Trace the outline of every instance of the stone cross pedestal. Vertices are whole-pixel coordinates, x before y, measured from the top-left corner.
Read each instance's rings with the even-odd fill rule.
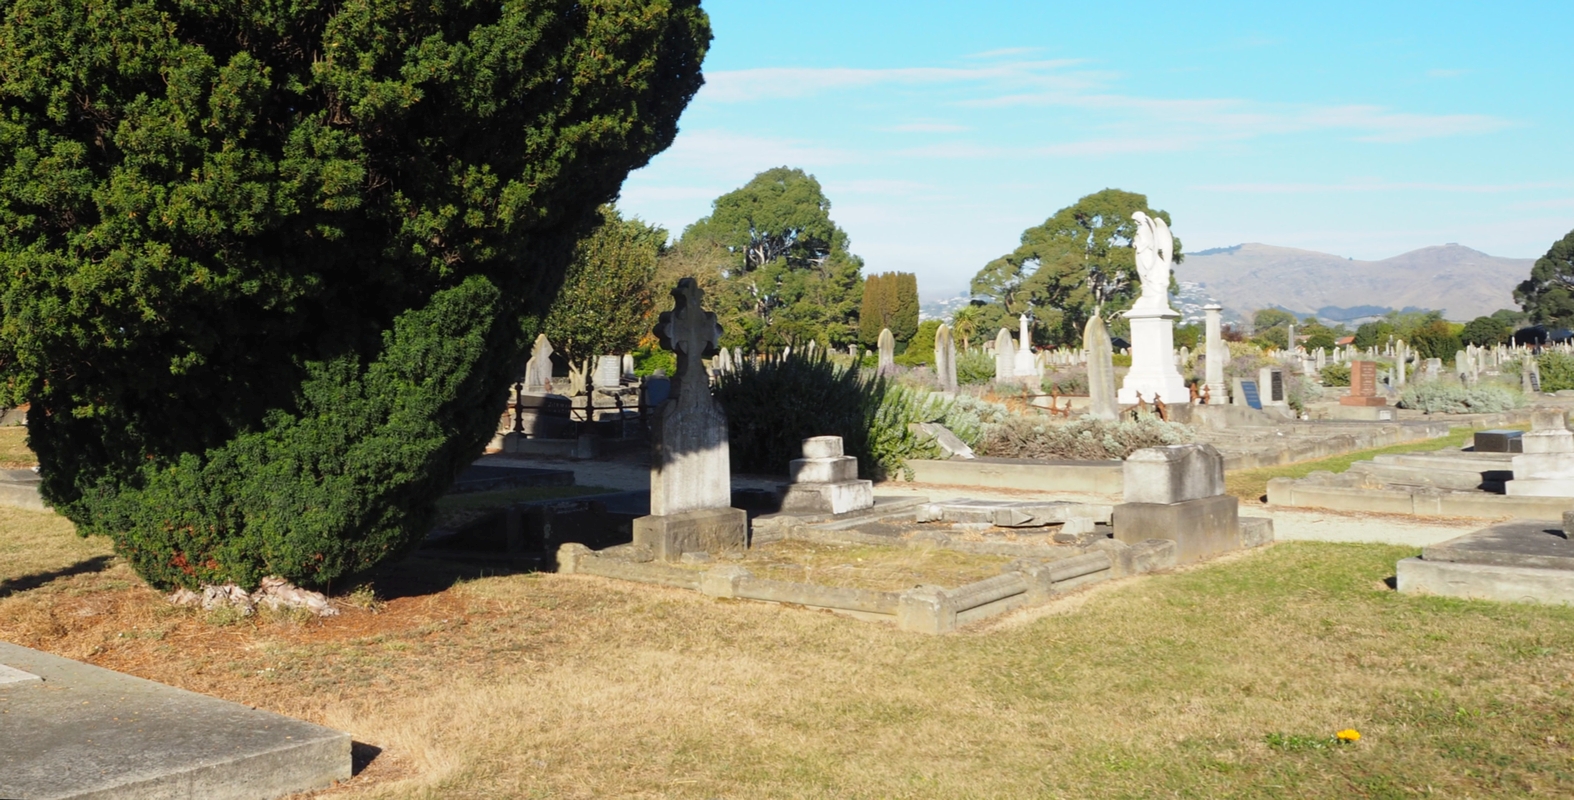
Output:
[[[662,347],[678,355],[671,396],[657,411],[652,425],[651,514],[633,521],[634,545],[647,547],[657,559],[678,560],[684,552],[701,551],[714,553],[739,550],[746,546],[746,513],[731,507],[729,447],[726,415],[710,394],[709,379],[701,359],[716,354],[721,331],[714,314],[701,308],[703,293],[693,278],[683,278],[673,290],[674,310],[662,313],[654,330]]]
[[[1574,433],[1567,428],[1565,412],[1561,409],[1537,409],[1532,412],[1532,430],[1521,437],[1523,453],[1512,458],[1513,479],[1505,482],[1505,493],[1510,496],[1535,496],[1574,497]]]
[[[819,436],[802,440],[803,457],[790,462],[791,483],[782,487],[781,511],[786,513],[799,512],[842,514],[873,507],[874,499],[871,481],[858,479],[857,458],[844,454],[842,438],[838,436]]]

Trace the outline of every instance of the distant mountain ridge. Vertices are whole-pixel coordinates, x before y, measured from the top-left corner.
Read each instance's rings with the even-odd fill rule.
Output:
[[[1379,261],[1362,261],[1320,252],[1255,243],[1190,252],[1175,269],[1176,280],[1200,284],[1202,291],[1227,308],[1227,316],[1247,318],[1259,308],[1278,307],[1304,315],[1328,311],[1331,322],[1336,315],[1351,319],[1376,314],[1354,313],[1407,308],[1440,309],[1449,320],[1466,321],[1503,308],[1518,308],[1512,297],[1513,288],[1528,277],[1534,260],[1495,257],[1458,244],[1426,247]]]

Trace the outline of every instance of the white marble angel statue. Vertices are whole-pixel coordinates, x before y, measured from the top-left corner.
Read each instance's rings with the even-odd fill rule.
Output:
[[[1141,291],[1136,306],[1140,308],[1168,307],[1168,292],[1173,256],[1173,237],[1166,223],[1161,218],[1151,218],[1141,211],[1133,212],[1132,218],[1137,224],[1137,231],[1133,241],[1137,270],[1140,281]]]

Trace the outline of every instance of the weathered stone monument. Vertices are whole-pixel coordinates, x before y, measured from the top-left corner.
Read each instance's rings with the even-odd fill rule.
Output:
[[[1537,409],[1532,412],[1532,430],[1520,438],[1522,453],[1513,457],[1513,479],[1505,483],[1505,493],[1510,496],[1535,496],[1574,497],[1574,433],[1567,428],[1565,412],[1561,409]]]
[[[1236,498],[1225,493],[1223,457],[1211,444],[1188,444],[1137,450],[1124,462],[1124,503],[1114,507],[1112,521],[1114,538],[1131,546],[1156,537],[1176,541],[1178,564],[1193,563],[1243,546]]]
[[[887,374],[894,371],[895,343],[894,336],[888,328],[882,328],[878,337],[878,356],[877,369],[882,374]]]
[[[1139,211],[1131,216],[1137,223],[1137,233],[1134,242],[1138,272],[1141,280],[1141,293],[1133,308],[1123,315],[1130,321],[1132,338],[1132,365],[1118,394],[1118,401],[1123,404],[1136,404],[1139,392],[1148,403],[1158,398],[1169,404],[1183,405],[1189,402],[1190,393],[1174,362],[1173,325],[1181,316],[1169,306],[1168,291],[1173,253],[1173,239],[1163,219],[1153,219]]]
[[[1228,348],[1222,337],[1222,306],[1215,304],[1205,305],[1205,384],[1209,393],[1210,403],[1223,404],[1228,396],[1228,389],[1225,383],[1225,366],[1230,357]]]
[[[1288,406],[1284,372],[1282,368],[1274,367],[1264,367],[1259,370],[1258,383],[1261,402],[1263,406]]]
[[[1032,346],[1029,316],[1025,313],[1019,316],[1019,333],[1017,347],[1014,360],[1013,370],[1016,377],[1036,376],[1039,372]]]
[[[1015,352],[1012,338],[1008,329],[1002,327],[996,336],[994,348],[995,370],[995,379],[997,383],[1011,381],[1015,376]]]
[[[839,514],[870,508],[874,503],[872,481],[858,479],[857,458],[844,454],[842,438],[838,436],[819,436],[802,440],[803,457],[790,462],[791,483],[783,487],[781,507],[782,512],[813,512]]]
[[[536,338],[532,348],[531,356],[527,361],[523,383],[525,393],[541,393],[547,391],[551,376],[552,368],[550,359],[554,349],[545,333],[540,333]]]
[[[673,290],[674,308],[661,314],[654,331],[662,347],[678,355],[671,396],[656,412],[652,427],[652,453],[650,515],[633,520],[633,544],[648,548],[657,559],[678,560],[684,552],[701,551],[714,553],[742,549],[746,543],[746,512],[730,507],[731,497],[728,431],[725,413],[713,398],[702,359],[716,354],[721,331],[715,315],[702,307],[703,292],[693,278],[683,278]]]
[[[956,366],[957,353],[951,328],[946,324],[942,323],[936,331],[934,355],[936,372],[943,391],[954,392],[958,389]]]
[[[1113,362],[1113,345],[1107,329],[1100,315],[1094,314],[1084,327],[1084,346],[1087,351],[1087,361],[1090,403],[1088,414],[1098,419],[1115,420],[1119,415],[1119,408],[1116,399]]]
[[[593,386],[598,389],[615,389],[621,385],[622,369],[622,358],[618,355],[604,354],[598,356],[594,373],[592,378]]]
[[[1369,407],[1387,406],[1387,399],[1378,395],[1377,388],[1376,363],[1368,360],[1350,361],[1351,372],[1349,393],[1339,399],[1340,404],[1346,406]]]

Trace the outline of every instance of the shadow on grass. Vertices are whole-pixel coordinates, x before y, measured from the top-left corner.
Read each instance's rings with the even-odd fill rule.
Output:
[[[371,583],[380,598],[386,600],[439,594],[459,583],[488,577],[537,571],[539,567],[534,563],[510,560],[500,554],[495,561],[479,562],[457,558],[445,558],[440,552],[419,551],[397,562],[382,565],[363,575],[359,580]]]
[[[360,775],[382,752],[382,748],[361,741],[352,741],[351,755],[352,759],[352,776]]]
[[[0,581],[0,600],[13,594],[38,588],[60,578],[83,574],[100,572],[108,568],[114,560],[112,556],[102,555],[81,561],[66,567]]]

